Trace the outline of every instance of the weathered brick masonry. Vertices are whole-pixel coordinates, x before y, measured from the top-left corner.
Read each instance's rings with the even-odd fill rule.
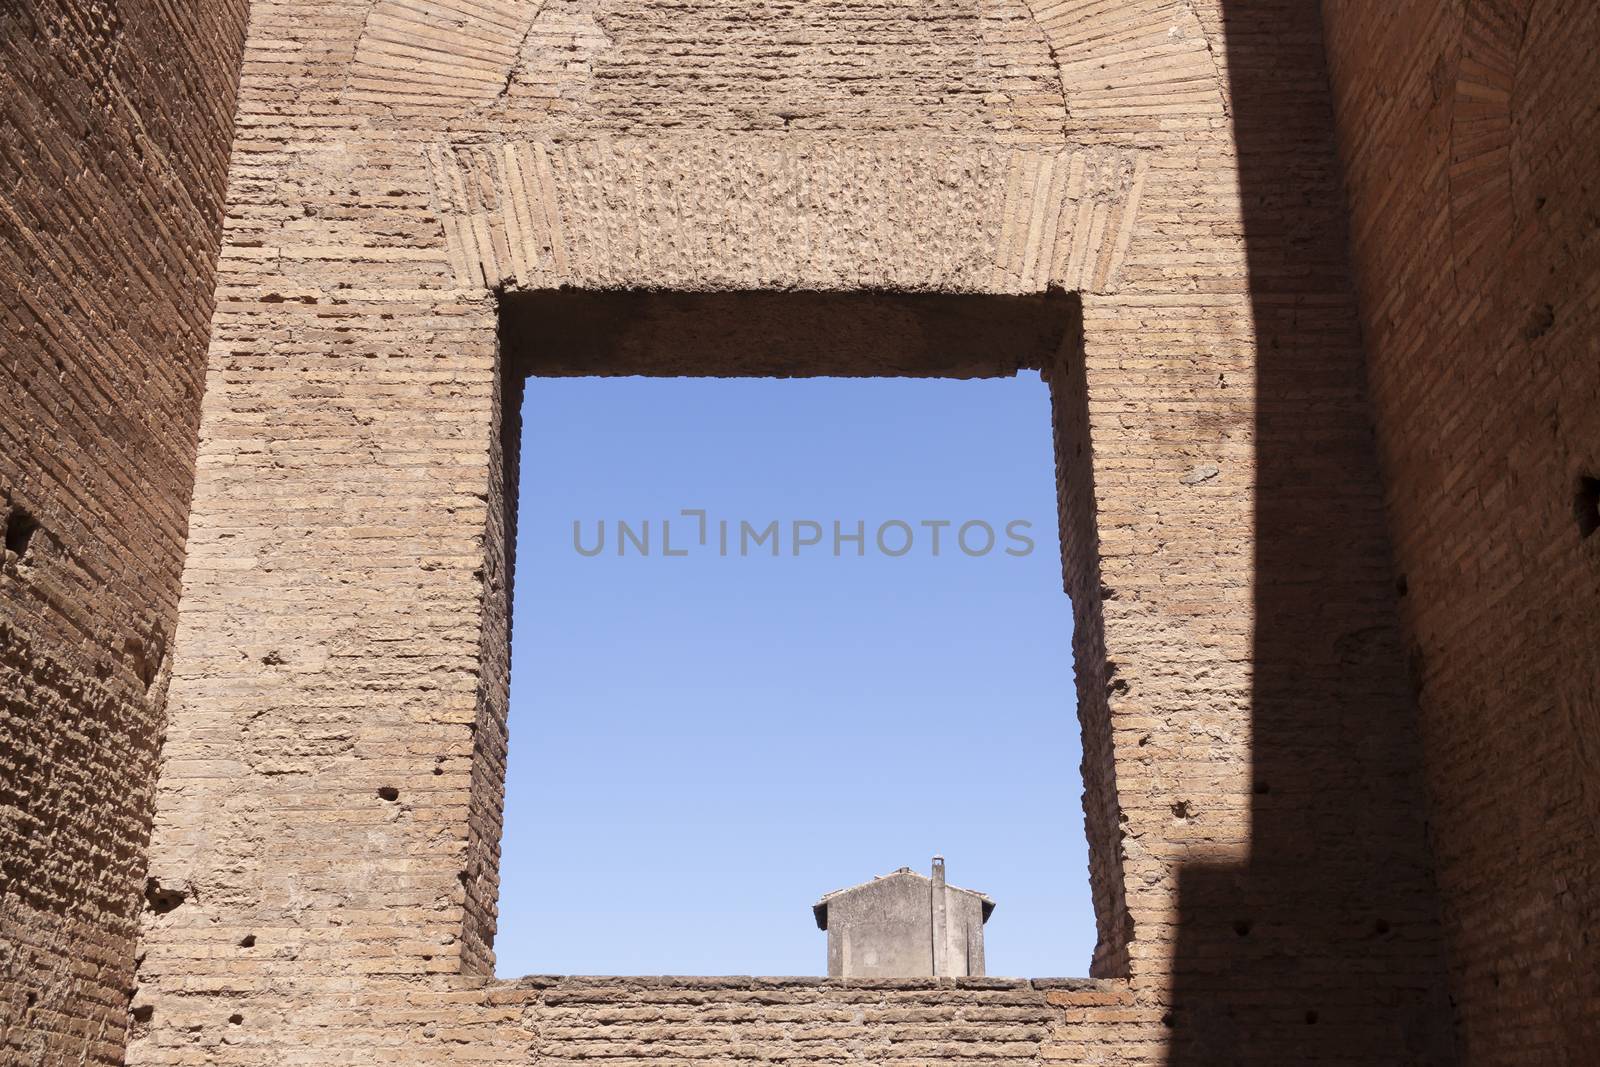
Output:
[[[0,476],[18,555],[3,562],[0,951],[5,1062],[118,1061],[132,987],[129,1064],[993,1063],[1410,1063],[1473,1062],[1579,1062],[1594,1043],[1596,552],[1573,508],[1596,476],[1595,9],[1577,0],[1415,0],[1378,4],[1292,0],[254,0],[227,163],[242,6],[62,3],[0,16],[2,381]],[[934,351],[965,299],[1026,297],[1061,311],[1060,351],[1031,356],[1050,380],[1084,752],[1084,807],[1100,940],[1089,979],[874,982],[775,978],[491,978],[505,734],[516,414],[523,373],[572,373],[567,345],[593,316],[568,290],[662,290],[593,371],[1008,374],[1024,357]],[[709,310],[784,327],[783,352],[748,359],[693,342]],[[818,294],[866,294],[886,323],[852,349],[804,321]],[[230,168],[220,262],[212,258],[225,162]],[[146,897],[135,972],[132,921]],[[584,798],[551,797],[552,819]]]
[[[245,11],[244,0],[186,4],[86,0],[0,3],[0,518],[8,531],[0,559],[0,1064],[120,1062],[126,1027],[171,647],[177,606]]]
[[[1348,270],[1317,12],[1303,3],[903,0],[792,3],[551,0],[545,3],[259,3],[252,6],[151,875],[183,903],[147,921],[131,1063],[566,1061],[597,1051],[624,1062],[661,1060],[1223,1062],[1440,1060],[1447,1030],[1412,733]],[[508,579],[503,398],[519,386],[497,351],[497,295],[568,287],[708,291],[811,289],[1023,294],[1059,287],[1082,295],[1082,340],[1051,363],[1079,620],[1079,688],[1090,744],[1085,787],[1102,942],[1082,999],[1026,985],[913,993],[806,985],[770,995],[756,979],[719,986],[736,1003],[783,1002],[783,1013],[665,1007],[703,996],[621,979],[533,993],[490,980],[504,724]],[[991,1026],[997,997],[1029,1024]],[[522,316],[516,346],[538,346],[538,326]]]
[[[1328,0],[1325,12],[1372,384],[1409,652],[1419,691],[1443,924],[1465,1057],[1483,1063],[1589,1063],[1600,1048],[1600,572],[1600,536],[1593,536],[1600,460],[1600,8],[1589,0],[1413,0],[1383,4]]]

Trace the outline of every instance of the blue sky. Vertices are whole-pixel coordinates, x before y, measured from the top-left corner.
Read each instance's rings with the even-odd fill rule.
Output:
[[[499,974],[821,974],[825,939],[809,909],[820,894],[944,853],[952,883],[986,891],[999,903],[986,932],[990,975],[1086,975],[1093,944],[1070,654],[1071,606],[1061,589],[1047,390],[1032,372],[1010,379],[530,379],[525,404],[514,615],[509,764],[498,943]],[[954,542],[958,525],[974,519],[995,529],[995,548],[969,556]],[[739,521],[757,530],[779,521],[780,555],[764,545],[739,554]],[[651,528],[650,554],[617,551],[616,520]],[[794,521],[816,521],[822,542],[793,554]],[[834,555],[832,521],[847,535],[865,523],[864,556],[847,540]],[[590,550],[605,520],[605,550],[590,557],[575,551],[573,522]],[[1030,522],[1031,554],[1004,532],[1013,520]],[[950,520],[935,557],[926,521]],[[662,555],[661,519],[672,520],[672,548],[685,556]],[[707,511],[707,545],[698,545],[698,521],[682,509]],[[730,520],[729,554],[718,553],[720,519]],[[988,539],[973,525],[966,546],[977,553]]]

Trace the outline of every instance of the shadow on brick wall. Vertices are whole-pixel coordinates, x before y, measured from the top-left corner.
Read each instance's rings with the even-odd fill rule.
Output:
[[[1257,345],[1255,625],[1252,730],[1251,859],[1243,866],[1187,866],[1179,874],[1179,919],[1170,1017],[1172,1063],[1437,1063],[1451,1060],[1449,1012],[1443,993],[1414,708],[1397,627],[1394,576],[1389,563],[1334,149],[1317,5],[1301,0],[1228,0],[1224,25]]]

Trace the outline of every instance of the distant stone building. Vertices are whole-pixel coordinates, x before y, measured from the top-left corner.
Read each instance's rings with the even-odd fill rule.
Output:
[[[931,879],[904,867],[872,881],[824,895],[813,907],[818,927],[827,931],[828,975],[832,977],[874,977],[981,976],[985,974],[983,928],[996,904],[982,893],[946,884],[944,857],[933,857]]]

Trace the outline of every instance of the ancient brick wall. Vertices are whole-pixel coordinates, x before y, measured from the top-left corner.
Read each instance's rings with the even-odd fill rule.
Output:
[[[601,1050],[623,1063],[768,1057],[826,1061],[1437,1062],[1448,1054],[1411,703],[1403,667],[1334,157],[1318,12],[1301,0],[802,0],[796,3],[555,0],[539,3],[258,0],[247,46],[151,869],[173,906],[147,916],[130,1063],[550,1061]],[[1066,584],[1077,596],[1087,802],[1063,805],[1063,833],[1087,819],[1100,917],[1094,986],[989,986],[894,992],[740,979],[703,987],[622,980],[524,988],[490,980],[503,759],[511,550],[505,478],[516,370],[501,358],[498,295],[563,287],[709,291],[880,290],[1017,295],[1064,288],[1081,296],[1082,342],[1050,366],[1069,535]],[[516,345],[538,344],[538,321],[523,316]]]
[[[1586,0],[1414,0],[1382,4],[1329,0],[1324,5],[1371,379],[1409,655],[1419,695],[1451,990],[1466,1059],[1483,1063],[1590,1063],[1600,1042],[1600,838],[1600,611],[1600,543],[1595,478],[1600,475],[1600,63],[1600,7]]]
[[[7,1063],[120,1063],[127,1021],[172,634],[175,624],[245,7],[239,2],[178,5],[90,0],[25,0],[0,6],[0,516],[7,533],[0,559],[0,1061]]]
[[[292,1018],[289,997],[259,1006],[241,998],[231,1016],[187,1033],[169,1028],[155,1032],[141,1054],[154,1062],[284,1062],[287,1030],[304,1060],[320,1064],[373,1063],[373,1049],[408,1067],[471,1063],[562,1065],[601,1062],[617,1064],[737,1063],[910,1065],[944,1062],[978,1062],[995,1067],[1037,1065],[1046,1047],[1055,1061],[1071,1063],[1151,1062],[1160,1055],[1161,1028],[1140,1024],[1127,988],[1092,980],[735,978],[561,978],[538,976],[514,982],[420,986],[404,981],[372,981],[340,998],[338,1010],[312,1008],[305,1018]]]

